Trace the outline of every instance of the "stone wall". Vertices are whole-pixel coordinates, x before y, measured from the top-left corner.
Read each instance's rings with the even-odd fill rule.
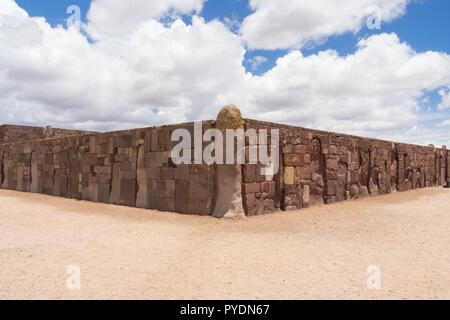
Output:
[[[53,138],[84,134],[89,132],[84,131],[63,129],[49,127],[35,127],[29,126],[7,125],[0,125],[0,144],[19,142],[29,141],[33,140]]]
[[[210,215],[213,209],[214,191],[215,185],[214,181],[215,167],[204,165],[174,165],[170,159],[172,146],[171,134],[174,129],[183,127],[193,132],[193,123],[184,125],[166,126],[108,133],[94,134],[0,145],[0,186],[5,189],[39,193],[76,199],[161,210],[204,215]],[[204,131],[212,126],[213,121],[203,123]]]
[[[190,214],[224,216],[234,210],[237,217],[242,208],[247,216],[269,213],[279,210],[290,210],[413,189],[450,184],[450,152],[443,148],[410,145],[308,129],[248,119],[241,120],[246,129],[269,129],[269,146],[271,129],[278,129],[280,133],[280,147],[279,151],[280,169],[275,175],[261,175],[262,164],[246,164],[224,170],[225,165],[185,164],[175,165],[170,158],[172,147],[179,142],[171,142],[171,134],[175,129],[184,128],[191,132],[193,140],[194,124],[190,123],[106,133],[88,134],[5,144],[0,144],[0,188],[53,195],[76,199]],[[265,143],[246,138],[245,153],[248,162],[251,150]],[[205,121],[203,125],[203,132],[216,126],[216,121]],[[228,198],[242,205],[235,203],[229,208],[222,202]],[[25,139],[31,130],[22,135],[13,134],[17,138]],[[226,187],[227,180],[233,188]],[[217,122],[220,130],[224,126]],[[223,123],[230,123],[228,117]]]
[[[405,191],[417,188],[446,185],[450,179],[448,169],[450,165],[450,153],[444,148],[438,148],[404,144],[289,126],[246,119],[246,129],[280,129],[280,172],[272,178],[258,176],[260,165],[244,165],[244,175],[243,188],[246,212],[250,215],[270,212],[278,208],[285,210],[296,209],[370,196],[376,196],[398,191]]]

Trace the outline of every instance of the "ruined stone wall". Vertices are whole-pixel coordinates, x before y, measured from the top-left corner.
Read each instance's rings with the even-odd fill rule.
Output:
[[[259,165],[244,165],[243,191],[246,211],[250,215],[273,211],[272,200],[275,208],[280,208],[284,210],[297,209],[364,197],[381,195],[397,191],[404,191],[419,188],[444,185],[450,177],[448,170],[449,166],[449,152],[445,149],[397,143],[289,126],[246,119],[246,128],[263,129],[280,129],[280,172],[270,180],[258,175]]]
[[[41,193],[69,198],[145,208],[204,215],[212,214],[214,196],[214,166],[200,165],[174,165],[170,159],[172,146],[171,135],[173,130],[183,127],[193,132],[194,124],[185,124],[107,133],[95,134],[0,145],[0,186],[5,189]],[[214,122],[203,122],[204,131],[212,126]]]
[[[235,170],[221,170],[220,165],[191,164],[175,165],[171,159],[171,151],[176,142],[171,142],[172,131],[179,128],[186,128],[194,138],[194,123],[138,129],[107,133],[100,133],[5,144],[0,144],[0,188],[53,195],[76,199],[191,214],[212,215],[229,194],[218,196],[226,181],[237,181],[239,197],[231,197],[241,202],[246,215],[250,216],[282,210],[300,209],[306,207],[419,188],[443,185],[450,182],[450,152],[445,149],[397,143],[264,122],[244,118],[245,129],[269,129],[269,138],[267,142],[246,138],[245,154],[248,163],[250,151],[265,143],[264,148],[270,146],[270,129],[280,129],[279,171],[273,175],[261,175],[262,164],[244,164]],[[203,132],[216,126],[216,121],[203,122]],[[220,175],[237,175],[227,179]]]
[[[0,144],[8,143],[21,142],[42,139],[63,137],[67,136],[85,134],[90,132],[76,130],[72,130],[55,128],[47,127],[48,128],[40,127],[25,126],[11,125],[0,125]]]

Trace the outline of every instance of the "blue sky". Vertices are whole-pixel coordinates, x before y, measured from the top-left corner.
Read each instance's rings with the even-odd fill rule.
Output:
[[[0,36],[6,49],[0,49],[0,71],[9,76],[0,92],[0,104],[10,105],[0,122],[46,125],[51,122],[56,126],[98,130],[109,130],[193,120],[213,118],[221,105],[233,103],[240,107],[245,116],[314,128],[381,138],[398,139],[414,143],[450,143],[450,18],[450,0],[346,0],[346,6],[338,6],[334,0],[309,1],[297,0],[261,0],[252,9],[247,0],[170,0],[172,7],[162,0],[133,0],[135,9],[130,10],[130,2],[117,0],[4,0],[12,6],[18,5],[32,17],[44,17],[51,26],[50,30],[32,19],[25,19],[12,11],[4,22],[0,11]],[[79,36],[66,28],[67,8],[71,5],[79,5],[84,26]],[[375,4],[383,13],[380,30],[366,28],[366,9]],[[169,13],[174,8],[185,25],[175,28]],[[192,12],[197,8],[204,22],[197,22]],[[55,28],[59,25],[65,26],[62,33]],[[93,18],[87,19],[88,10]]]

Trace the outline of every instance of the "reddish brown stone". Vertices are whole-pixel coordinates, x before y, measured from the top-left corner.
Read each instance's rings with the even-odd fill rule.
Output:
[[[311,162],[311,155],[309,154],[304,154],[303,159],[304,159],[304,163],[305,165],[309,165]]]
[[[303,155],[297,154],[285,154],[284,157],[284,165],[289,166],[301,166],[303,165],[302,156]]]
[[[267,212],[271,212],[275,211],[274,200],[270,199],[266,199],[265,201],[264,199],[264,211]]]
[[[336,159],[327,159],[326,163],[327,167],[327,170],[331,170],[335,171],[338,170],[338,160]]]
[[[270,189],[270,182],[263,182],[261,185],[261,192],[269,193]]]
[[[247,194],[255,193],[260,192],[261,189],[261,185],[258,183],[247,183],[245,184],[244,185],[244,193]]]
[[[174,176],[175,180],[186,180],[186,182],[189,178],[189,165],[181,165],[176,168],[175,169]]]
[[[246,207],[247,215],[250,216],[255,215],[256,213],[256,202],[255,195],[253,194],[247,194],[245,200],[246,198]]]
[[[310,180],[311,178],[312,172],[310,167],[309,166],[307,167],[299,167],[295,168],[295,182],[296,184],[300,184],[302,180]]]
[[[327,184],[327,195],[331,196],[334,195],[335,195],[335,186],[337,182],[336,180],[329,180]]]
[[[246,164],[245,166],[244,164],[244,171],[243,169],[244,175],[244,182],[247,183],[252,183],[256,181],[256,173],[257,165],[250,164]]]
[[[295,153],[300,154],[307,154],[311,153],[311,147],[308,145],[299,145],[295,146]]]
[[[135,206],[136,198],[136,191],[137,193],[136,186],[136,181],[134,180],[122,180],[120,184],[120,204],[130,206]]]

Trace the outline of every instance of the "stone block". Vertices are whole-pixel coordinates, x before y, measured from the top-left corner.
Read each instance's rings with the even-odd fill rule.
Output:
[[[327,159],[326,162],[327,170],[337,171],[339,167],[338,162],[338,160],[336,159]]]
[[[189,213],[189,181],[184,179],[182,180],[180,179],[175,182],[175,187],[176,189],[175,194],[176,198],[175,203],[175,208],[176,212],[183,213]]]
[[[290,185],[294,184],[294,178],[295,174],[294,167],[285,167],[284,170],[284,184],[286,185]]]
[[[153,168],[151,167],[146,169],[147,171],[147,179],[154,180],[159,180],[161,177],[161,168]]]
[[[212,211],[213,207],[214,183],[213,176],[213,166],[199,165],[192,166],[190,171],[189,190],[189,211],[194,214],[201,215],[210,215]]]
[[[137,176],[137,175],[136,171],[128,170],[122,170],[120,173],[120,179],[123,180],[136,180]]]
[[[310,145],[296,145],[294,151],[294,153],[301,154],[310,154],[312,150]]]
[[[263,214],[265,209],[265,207],[264,200],[260,199],[256,199],[256,214],[259,215]]]
[[[255,215],[256,213],[256,201],[255,194],[247,194],[245,197],[246,201],[246,205],[247,215],[250,216]]]
[[[295,183],[300,184],[302,180],[311,180],[312,175],[312,171],[310,166],[306,166],[308,167],[299,167],[295,168]]]
[[[299,154],[285,154],[284,157],[284,165],[287,166],[302,166],[303,164],[303,155]]]
[[[270,212],[274,212],[275,210],[274,200],[272,199],[265,199],[264,202],[264,211],[265,213]]]
[[[93,171],[98,174],[111,174],[112,172],[112,167],[102,166],[94,166]]]
[[[247,194],[256,193],[261,191],[261,184],[259,183],[245,183],[244,186],[244,193]]]
[[[309,154],[304,154],[303,157],[303,161],[305,165],[309,165],[311,162],[311,155]]]
[[[133,138],[131,134],[120,134],[118,138],[118,146],[121,147],[130,147],[132,146],[132,142]]]
[[[174,179],[178,181],[183,180],[187,181],[188,179],[189,181],[189,169],[190,171],[189,165],[179,165],[181,166],[177,166],[174,170]]]
[[[120,204],[122,205],[131,206],[135,206],[136,202],[136,196],[137,192],[136,187],[136,180],[121,180],[120,183]]]
[[[256,175],[257,165],[251,164],[248,164],[244,165],[244,171],[243,169],[244,175],[244,182],[247,183],[252,183],[256,181]]]

